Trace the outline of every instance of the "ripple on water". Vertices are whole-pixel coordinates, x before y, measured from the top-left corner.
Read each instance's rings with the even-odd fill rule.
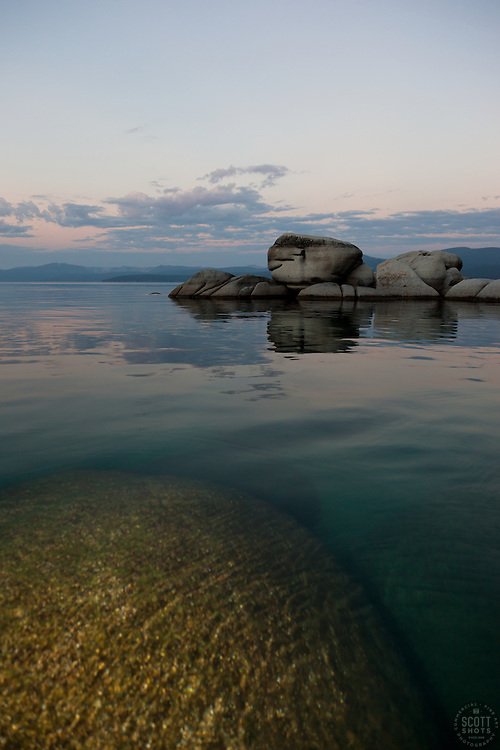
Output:
[[[359,588],[344,575],[314,539],[289,518],[256,501],[225,494],[204,485],[122,474],[81,472],[38,481],[10,491],[1,497],[0,564],[0,688],[4,697],[0,720],[0,747],[143,748],[329,748],[432,748],[434,730],[419,696]]]

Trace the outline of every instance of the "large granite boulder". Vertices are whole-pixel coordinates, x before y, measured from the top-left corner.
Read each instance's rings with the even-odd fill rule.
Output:
[[[424,282],[435,289],[441,294],[449,288],[453,283],[457,283],[463,279],[460,273],[462,266],[462,261],[457,255],[443,251],[411,251],[398,256],[398,260],[405,262],[411,267]],[[451,270],[451,275],[447,272]]]
[[[66,748],[214,750],[218,748],[364,750],[371,748],[418,750],[442,747],[427,704],[398,653],[377,612],[357,582],[347,576],[314,536],[268,503],[196,483],[124,473],[82,472],[38,480],[1,496],[0,581],[2,710],[0,714],[0,748],[45,750]],[[335,321],[326,321],[325,330],[335,331]],[[337,339],[345,337],[347,322],[340,329]]]
[[[208,268],[203,269],[196,273],[186,281],[181,283],[177,287],[173,289],[169,295],[171,297],[187,297],[202,296],[208,292],[214,291],[233,278],[233,274],[217,269]]]
[[[204,298],[208,297],[223,298],[245,298],[286,297],[289,293],[286,287],[264,276],[252,275],[237,276],[217,269],[204,269],[194,274],[191,278],[177,286],[168,296],[175,298]]]
[[[304,299],[316,299],[320,298],[333,299],[342,299],[342,292],[341,285],[333,282],[324,282],[322,283],[313,284],[300,290],[297,296],[299,300]]]
[[[362,287],[374,287],[376,282],[375,274],[371,267],[366,263],[364,262],[352,270],[346,278],[346,283],[356,288],[359,286]]]
[[[379,264],[376,269],[377,291],[383,292],[387,296],[406,298],[421,297],[438,297],[439,294],[436,289],[430,286],[424,282],[414,269],[410,267],[408,263],[398,259],[390,259]]]
[[[459,283],[463,278],[460,272],[462,265],[461,259],[456,255],[441,251],[412,251],[388,260],[378,265],[376,271],[376,284],[377,288],[398,297],[432,297],[445,294],[453,285]]]
[[[495,280],[491,280],[477,295],[477,299],[484,301],[500,302],[500,278]]]
[[[483,278],[478,278],[474,279],[465,279],[450,288],[445,295],[447,299],[467,300],[474,299],[491,281],[491,279]]]
[[[293,289],[301,289],[316,283],[329,282],[342,283],[354,269],[362,263],[362,251],[355,245],[332,238],[302,235],[287,233],[280,236],[268,251],[268,266],[274,280]]]
[[[276,283],[272,280],[262,276],[252,275],[243,275],[241,276],[235,276],[210,294],[211,297],[227,297],[225,298],[234,297],[243,298],[247,297],[270,296],[287,296],[287,290],[285,286]]]

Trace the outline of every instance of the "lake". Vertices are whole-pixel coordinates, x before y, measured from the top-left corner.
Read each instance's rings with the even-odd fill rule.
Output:
[[[381,302],[346,305],[324,302],[297,303],[167,299],[170,285],[103,284],[1,284],[0,289],[1,486],[7,499],[23,483],[66,472],[83,471],[129,472],[138,476],[170,476],[253,497],[293,519],[323,543],[345,573],[363,589],[422,693],[451,732],[457,711],[473,701],[498,709],[500,596],[499,511],[500,464],[500,305],[423,302]]]

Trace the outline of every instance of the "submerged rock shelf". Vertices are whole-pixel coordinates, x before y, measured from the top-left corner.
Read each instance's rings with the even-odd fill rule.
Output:
[[[412,251],[380,263],[374,272],[363,260],[363,252],[353,244],[332,238],[287,233],[280,236],[268,251],[268,267],[273,279],[260,276],[237,276],[215,269],[204,269],[175,288],[169,296],[175,298],[245,298],[294,297],[313,299],[429,299],[438,298],[500,302],[500,280],[482,279],[464,279],[461,270],[463,265],[460,256],[444,251]]]
[[[289,518],[259,502],[196,484],[114,473],[82,472],[33,482],[0,497],[3,521],[0,533],[0,687],[0,747],[67,748],[277,748],[385,748],[432,748],[436,732],[419,696],[360,588],[341,572],[316,540]]]

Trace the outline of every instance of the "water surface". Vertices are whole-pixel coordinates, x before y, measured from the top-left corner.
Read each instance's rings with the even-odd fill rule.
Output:
[[[110,284],[4,284],[0,286],[1,485],[13,490],[23,481],[66,470],[121,470],[199,480],[252,495],[290,515],[325,543],[351,577],[361,584],[383,619],[415,679],[450,724],[461,705],[476,700],[498,707],[497,689],[500,562],[498,509],[500,422],[500,305],[380,302],[353,306],[319,303],[170,301],[162,284],[161,295],[150,295],[151,286]]]

